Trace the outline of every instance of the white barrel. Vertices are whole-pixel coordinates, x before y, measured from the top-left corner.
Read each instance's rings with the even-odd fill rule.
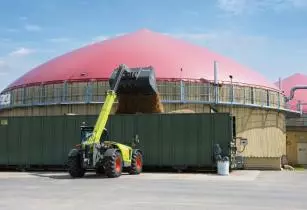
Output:
[[[217,173],[220,175],[229,175],[229,161],[224,160],[224,161],[221,160],[217,162]]]

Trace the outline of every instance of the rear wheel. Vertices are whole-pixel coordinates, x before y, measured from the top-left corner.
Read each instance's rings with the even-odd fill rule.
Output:
[[[79,178],[83,177],[85,173],[85,169],[83,167],[82,169],[81,163],[81,159],[80,155],[75,155],[77,156],[72,156],[68,158],[68,171],[70,175],[74,178]]]
[[[115,149],[112,155],[113,156],[104,157],[107,159],[105,163],[105,173],[109,178],[113,178],[121,176],[123,167],[123,162],[122,157],[119,151]]]
[[[140,174],[142,172],[143,166],[143,157],[140,151],[134,151],[132,155],[131,166],[129,170],[129,173],[132,174]]]

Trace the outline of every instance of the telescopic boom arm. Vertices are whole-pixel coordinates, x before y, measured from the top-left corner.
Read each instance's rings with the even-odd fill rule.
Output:
[[[149,95],[156,94],[157,92],[156,82],[154,72],[152,67],[140,68],[134,68],[130,69],[125,65],[121,65],[116,69],[114,70],[109,82],[111,88],[107,91],[107,95],[97,120],[92,134],[84,144],[88,144],[99,143],[102,134],[105,128],[114,103],[118,94],[138,94]]]

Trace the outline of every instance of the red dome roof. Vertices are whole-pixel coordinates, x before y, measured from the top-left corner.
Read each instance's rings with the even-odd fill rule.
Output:
[[[286,96],[290,97],[290,91],[292,87],[297,86],[301,86],[306,85],[307,87],[307,75],[305,75],[297,73],[282,80],[281,83],[281,89],[285,92]],[[297,109],[296,104],[297,106],[298,101],[300,101],[303,103],[307,103],[307,90],[305,90],[299,89],[301,90],[296,90],[294,94],[294,98],[290,101],[289,100],[290,109],[295,110]],[[303,112],[307,113],[307,105],[303,105]],[[278,81],[274,84],[278,85]]]
[[[277,89],[275,85],[269,82],[261,75],[229,59],[209,51],[209,50],[169,36],[146,30],[139,31],[90,45],[73,51],[56,58],[33,69],[11,84],[8,88],[25,85],[32,85],[36,83],[53,83],[63,81],[98,79],[108,79],[114,69],[120,64],[125,64],[129,67],[152,66],[155,68],[157,79],[177,79],[181,78],[192,79],[199,79],[214,80],[214,59],[218,62],[219,69],[218,76],[218,81],[229,81],[229,74],[233,75],[233,82],[237,82]],[[182,73],[179,72],[182,67]]]

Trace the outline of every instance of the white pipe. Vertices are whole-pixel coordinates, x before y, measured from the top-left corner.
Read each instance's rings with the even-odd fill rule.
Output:
[[[214,84],[217,84],[218,82],[218,77],[217,79],[218,71],[218,64],[215,60],[214,63]]]

